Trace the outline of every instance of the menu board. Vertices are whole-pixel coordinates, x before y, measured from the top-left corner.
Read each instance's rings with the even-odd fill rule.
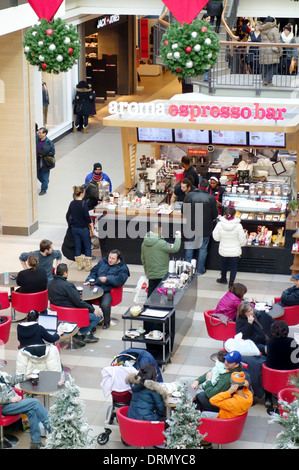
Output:
[[[249,132],[249,145],[255,147],[284,147],[286,146],[285,139],[285,133],[273,132]]]
[[[175,142],[180,143],[184,143],[205,144],[209,144],[209,132],[208,130],[186,129],[175,129],[174,132],[174,138]]]
[[[138,136],[138,141],[143,142],[167,142],[172,143],[173,141],[172,133],[172,129],[162,128],[145,128],[139,127],[137,128]]]
[[[247,144],[247,132],[245,131],[212,131],[212,144],[225,145],[237,145],[246,146]]]

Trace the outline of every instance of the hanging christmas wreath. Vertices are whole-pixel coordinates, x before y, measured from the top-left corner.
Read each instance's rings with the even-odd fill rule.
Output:
[[[190,24],[183,23],[183,25],[176,23],[170,24],[162,39],[160,52],[164,64],[169,68],[170,72],[181,78],[192,76],[202,75],[213,67],[217,60],[217,54],[220,49],[219,40],[217,34],[213,31],[211,26],[207,22],[200,20],[195,20]]]
[[[80,56],[80,50],[81,42],[76,29],[73,25],[69,25],[59,18],[50,22],[45,19],[41,19],[33,26],[28,29],[24,36],[24,41],[22,44],[24,48],[24,54],[31,65],[38,66],[40,71],[57,74],[61,72],[65,72],[74,66]]]

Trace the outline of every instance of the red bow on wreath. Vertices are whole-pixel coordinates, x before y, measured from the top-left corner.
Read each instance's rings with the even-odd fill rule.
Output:
[[[37,15],[39,19],[45,18],[48,22],[50,22],[56,13],[63,1],[64,0],[27,0],[30,5],[33,9]]]
[[[208,2],[210,0],[163,0],[163,2],[170,11],[174,16],[179,23],[185,23],[190,24],[200,12],[203,8]]]

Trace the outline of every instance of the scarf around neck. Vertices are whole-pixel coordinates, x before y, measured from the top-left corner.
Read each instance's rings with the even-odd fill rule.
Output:
[[[283,31],[281,34],[281,36],[283,43],[289,44],[293,38],[294,36],[292,32],[290,32],[290,33],[287,37]]]

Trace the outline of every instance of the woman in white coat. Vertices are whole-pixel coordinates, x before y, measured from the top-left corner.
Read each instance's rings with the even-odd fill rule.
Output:
[[[213,231],[212,235],[215,241],[219,242],[219,253],[221,257],[221,277],[217,281],[218,283],[227,284],[227,273],[230,269],[230,274],[229,287],[231,287],[236,277],[238,265],[238,259],[242,253],[242,248],[246,243],[246,236],[240,221],[240,219],[235,217],[236,210],[232,207],[225,208],[224,216],[220,216],[217,224]]]

